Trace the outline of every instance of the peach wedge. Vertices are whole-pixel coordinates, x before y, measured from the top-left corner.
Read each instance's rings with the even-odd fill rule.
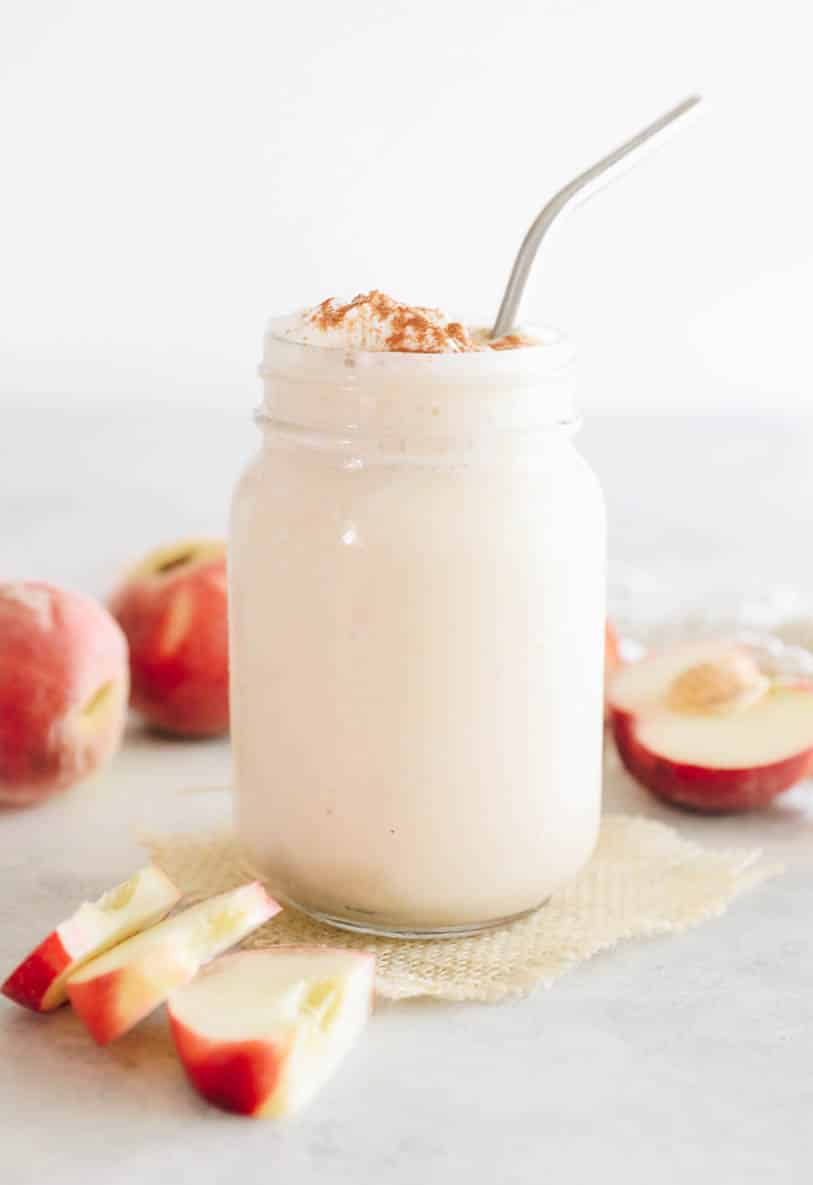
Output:
[[[238,942],[277,913],[281,907],[269,897],[259,882],[253,882],[199,903],[132,938],[88,963],[69,979],[67,989],[72,1005],[98,1044],[106,1044],[125,1033],[164,1001],[172,990],[190,981],[204,964]]]
[[[376,959],[369,953],[329,948],[281,947],[241,952],[216,962],[194,981],[170,995],[168,1007],[171,1030],[181,1062],[192,1085],[207,1101],[226,1110],[250,1116],[289,1114],[305,1105],[333,1074],[359,1036],[371,1012]]]
[[[89,961],[136,933],[159,922],[178,901],[181,893],[157,867],[151,865],[142,869],[127,881],[110,890],[95,902],[82,904],[71,917],[61,923],[28,955],[3,984],[2,992],[17,1003],[32,1010],[43,1012],[54,1009],[67,1000],[66,983],[68,977]]]

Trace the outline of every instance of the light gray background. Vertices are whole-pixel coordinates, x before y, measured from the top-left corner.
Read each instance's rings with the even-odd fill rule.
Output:
[[[799,0],[527,0],[317,0],[270,3],[266,0],[29,0],[4,6],[0,44],[0,400],[66,398],[91,393],[117,405],[129,398],[223,405],[251,398],[264,318],[328,296],[379,287],[413,303],[442,305],[462,316],[493,315],[518,242],[545,199],[575,174],[695,88],[707,95],[701,116],[638,169],[574,215],[551,240],[529,289],[526,314],[569,331],[580,344],[588,408],[806,407],[813,382],[808,322],[813,276],[813,175],[808,150],[813,92],[810,5]]]
[[[725,1185],[808,1182],[813,1151],[813,948],[809,938],[813,907],[813,790],[801,786],[765,813],[731,820],[703,820],[659,807],[621,774],[607,781],[610,806],[661,817],[708,846],[762,847],[769,858],[784,860],[787,873],[738,901],[724,917],[681,936],[629,944],[576,969],[548,991],[499,1006],[456,1006],[425,1002],[382,1005],[357,1051],[311,1109],[289,1123],[243,1121],[209,1109],[186,1087],[159,1014],[106,1051],[95,1048],[68,1009],[42,1019],[0,1002],[0,1175],[3,1185],[139,1185],[168,1181],[360,1185],[438,1185],[465,1180],[481,1185],[579,1185],[594,1180],[635,1185],[681,1185],[690,1180]],[[725,598],[786,583],[813,591],[813,553],[808,545],[813,486],[813,422],[799,418],[741,419],[630,417],[588,421],[582,440],[608,491],[613,572],[640,571],[640,610],[650,616],[677,599],[704,602],[709,590]],[[6,493],[0,505],[4,573],[35,574],[102,593],[132,554],[170,534],[222,529],[230,486],[255,437],[246,413],[78,405],[60,412],[18,408],[4,419],[0,458]],[[82,896],[94,896],[139,865],[134,830],[202,827],[228,817],[229,756],[226,744],[155,742],[136,730],[106,776],[39,809],[0,815],[0,969],[10,967]]]

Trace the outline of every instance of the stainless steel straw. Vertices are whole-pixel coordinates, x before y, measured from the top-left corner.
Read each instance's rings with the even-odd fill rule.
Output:
[[[700,95],[691,95],[560,189],[543,209],[529,229],[518,252],[499,311],[491,333],[492,339],[502,337],[514,328],[518,309],[530,271],[543,238],[558,215],[579,194],[585,199],[602,183],[610,179],[610,171],[700,102]]]

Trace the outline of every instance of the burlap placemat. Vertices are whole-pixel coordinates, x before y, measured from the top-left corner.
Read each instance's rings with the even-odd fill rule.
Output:
[[[456,1001],[495,1001],[552,983],[571,966],[626,939],[677,932],[721,914],[741,891],[781,871],[760,861],[758,852],[715,851],[701,848],[658,821],[622,815],[605,815],[596,854],[580,877],[529,918],[474,937],[429,941],[397,940],[353,935],[317,923],[289,908],[246,940],[244,947],[265,947],[293,943],[320,944],[373,951],[377,957],[377,989],[380,995],[395,999],[425,995]],[[232,833],[224,832],[141,837],[153,859],[190,898],[202,898],[232,887],[253,876]]]

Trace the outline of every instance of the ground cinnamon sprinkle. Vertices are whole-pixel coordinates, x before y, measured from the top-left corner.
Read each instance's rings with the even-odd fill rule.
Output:
[[[514,349],[534,343],[519,333],[511,333],[495,341],[489,341],[484,330],[473,336],[460,321],[448,321],[440,309],[420,306],[408,306],[375,289],[358,295],[342,305],[333,297],[323,301],[306,315],[306,320],[322,334],[346,328],[349,339],[362,343],[357,347],[396,352],[435,354]]]
[[[489,348],[496,351],[518,348],[529,343],[517,333],[510,333],[498,339],[489,342]]]
[[[459,342],[462,349],[467,349],[472,347],[464,343],[470,343],[470,339],[468,333],[461,322],[450,322],[445,329],[450,338]]]
[[[401,304],[377,289],[358,295],[345,304],[337,304],[334,297],[324,301],[309,314],[308,320],[320,331],[335,330],[348,322],[366,322],[371,331],[378,330],[383,334],[383,349],[393,352],[438,353],[472,351],[478,349],[461,323],[455,322],[447,323],[441,310]]]
[[[325,299],[309,313],[309,319],[316,328],[325,331],[337,327],[346,321],[349,313],[354,309],[367,305],[372,309],[378,302],[378,298],[390,300],[374,290],[367,294],[359,294],[350,301],[343,305],[337,305],[333,297]]]
[[[407,351],[427,353],[442,352],[450,341],[445,329],[431,322],[423,311],[401,307],[393,311],[391,318],[392,328],[386,339],[386,349],[395,352]]]

